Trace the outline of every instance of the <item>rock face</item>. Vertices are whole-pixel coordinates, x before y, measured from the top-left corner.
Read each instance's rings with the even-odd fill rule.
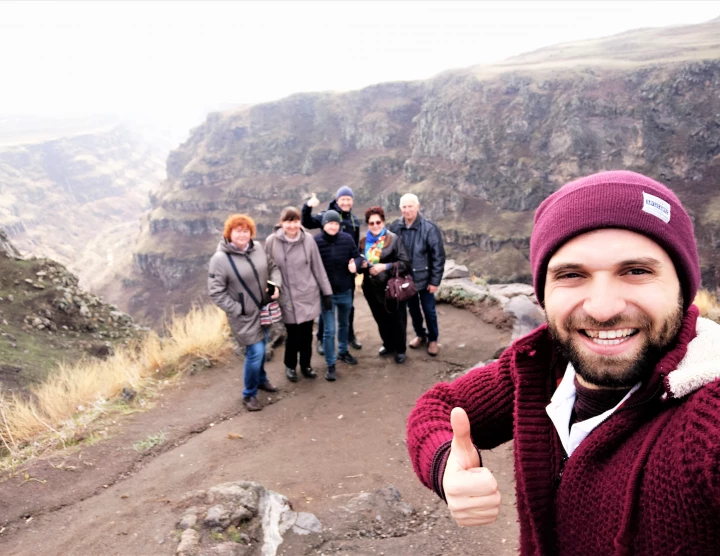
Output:
[[[8,258],[20,259],[21,257],[20,253],[14,245],[10,241],[6,233],[0,228],[0,255],[4,256]]]
[[[257,219],[259,239],[267,236],[284,205],[298,206],[314,191],[327,202],[341,184],[354,187],[357,213],[371,204],[383,204],[393,219],[400,195],[408,190],[418,194],[425,214],[440,225],[450,254],[489,282],[530,282],[528,250],[533,211],[544,198],[568,180],[602,170],[623,168],[641,172],[667,183],[686,204],[695,224],[700,247],[704,285],[713,288],[720,282],[720,196],[715,185],[720,177],[720,71],[719,20],[700,25],[636,31],[607,39],[544,49],[499,65],[447,72],[425,82],[381,84],[345,94],[298,94],[279,101],[212,115],[167,159],[167,180],[152,198],[152,210],[146,215],[134,255],[134,275],[127,278],[127,299],[140,289],[175,290],[162,301],[182,305],[204,288],[204,270],[220,236],[222,222],[232,212],[247,212]],[[128,308],[158,314],[162,308],[137,297]]]
[[[126,128],[106,123],[96,128],[89,124],[89,129],[64,130],[62,135],[44,136],[5,128],[0,133],[0,191],[3,201],[0,205],[0,227],[4,228],[19,250],[25,254],[49,257],[66,265],[80,276],[85,287],[99,282],[98,277],[115,264],[136,235],[140,216],[149,206],[149,191],[164,179],[163,159],[170,146],[151,143]]]

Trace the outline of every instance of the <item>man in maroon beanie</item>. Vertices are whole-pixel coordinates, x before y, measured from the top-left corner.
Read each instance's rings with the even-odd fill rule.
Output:
[[[422,483],[444,499],[457,523],[464,526],[494,522],[500,510],[501,497],[492,473],[482,465],[480,451],[514,439],[517,506],[521,555],[609,555],[720,554],[720,325],[699,317],[693,302],[701,278],[692,224],[680,201],[667,187],[647,177],[626,170],[600,173],[569,183],[545,200],[537,210],[529,251],[536,295],[546,313],[547,323],[512,344],[495,363],[473,369],[453,382],[437,384],[419,399],[408,420],[408,446],[413,466]]]

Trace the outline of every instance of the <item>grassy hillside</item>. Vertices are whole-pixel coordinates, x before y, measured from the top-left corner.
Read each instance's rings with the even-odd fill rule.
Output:
[[[130,317],[114,306],[103,303],[101,299],[78,288],[78,279],[59,264],[46,259],[17,259],[0,253],[0,386],[6,390],[23,390],[32,385],[41,383],[60,362],[71,364],[85,358],[105,358],[121,344],[136,336],[139,328]]]

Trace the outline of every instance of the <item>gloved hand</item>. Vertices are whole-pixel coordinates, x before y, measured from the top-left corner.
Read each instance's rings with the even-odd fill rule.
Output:
[[[331,311],[333,307],[332,304],[332,296],[328,295],[324,296],[322,296],[323,310],[327,312],[327,311]]]

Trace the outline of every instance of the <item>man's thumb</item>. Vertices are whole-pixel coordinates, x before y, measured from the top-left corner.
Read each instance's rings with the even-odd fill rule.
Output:
[[[450,418],[453,431],[453,438],[451,446],[451,454],[463,469],[468,469],[480,467],[480,462],[478,453],[472,442],[470,430],[470,424],[469,419],[463,408],[456,407],[452,410]]]

